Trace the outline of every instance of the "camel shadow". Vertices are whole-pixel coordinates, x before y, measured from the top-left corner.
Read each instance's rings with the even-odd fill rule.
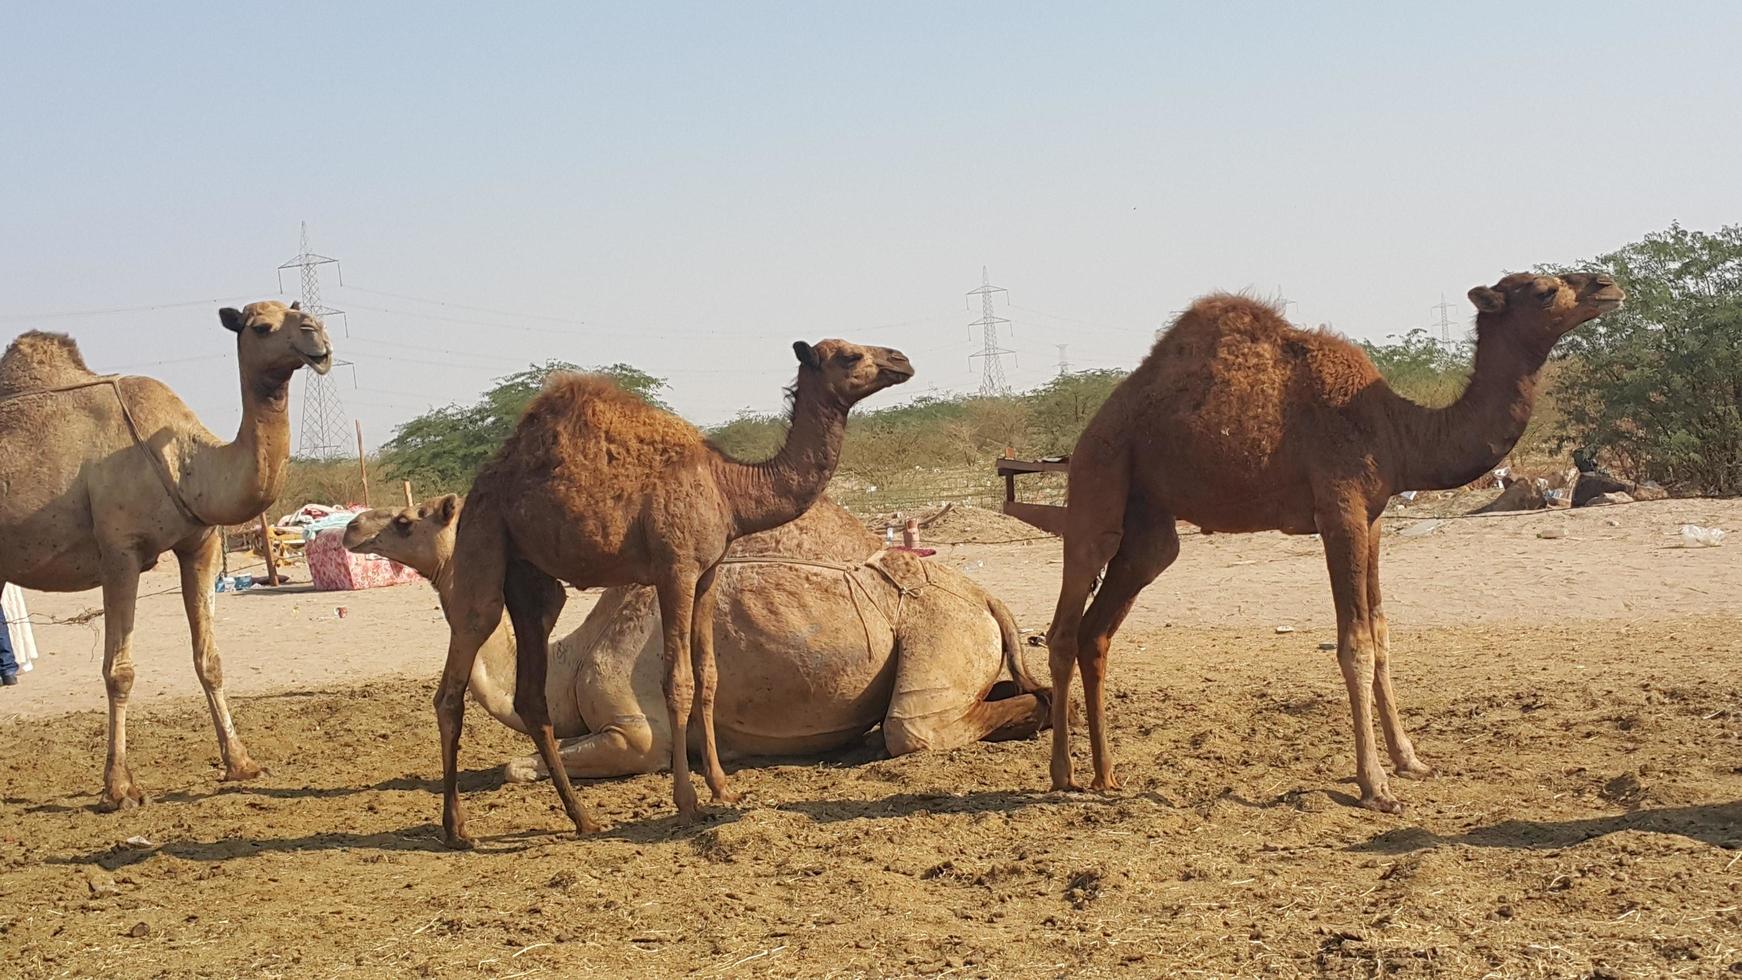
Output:
[[[1402,828],[1382,833],[1365,842],[1349,846],[1349,851],[1395,855],[1449,845],[1460,845],[1534,850],[1563,848],[1626,830],[1676,835],[1725,849],[1742,849],[1742,800],[1728,803],[1635,810],[1613,816],[1556,821],[1506,820],[1459,835],[1443,837],[1420,828]]]
[[[206,790],[178,789],[159,793],[147,791],[148,805],[199,803],[216,797],[230,795],[292,800],[336,799],[363,793],[390,791],[417,791],[439,796],[442,790],[441,779],[407,774],[366,785],[330,787],[296,786],[274,786],[253,782],[220,783]],[[93,795],[90,803],[47,802],[7,796],[0,802],[21,807],[23,812],[31,814],[101,813]],[[499,765],[488,769],[461,770],[457,777],[462,794],[501,788],[507,785]]]
[[[1048,791],[987,791],[956,794],[938,792],[905,793],[871,799],[818,799],[772,804],[771,809],[804,815],[821,824],[860,819],[878,819],[930,815],[1016,812],[1035,805],[1054,803],[1111,806],[1135,798],[1149,798],[1171,807],[1172,803],[1156,794],[1144,793],[1110,796],[1082,793],[1063,793]]]
[[[275,854],[305,854],[344,851],[363,851],[446,854],[455,852],[444,844],[440,826],[428,822],[396,831],[369,833],[330,832],[283,838],[237,837],[214,841],[171,841],[140,848],[118,845],[79,855],[52,858],[44,863],[78,867],[96,866],[112,872],[162,854],[193,861],[220,863]],[[523,830],[479,838],[474,853],[485,855],[509,855],[551,845],[613,839],[633,844],[647,844],[682,839],[742,819],[740,810],[704,807],[699,820],[692,824],[682,824],[676,815],[621,824],[579,837],[571,830]]]

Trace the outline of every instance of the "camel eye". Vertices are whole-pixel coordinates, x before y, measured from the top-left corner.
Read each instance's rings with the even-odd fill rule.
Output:
[[[271,332],[272,328],[271,324],[264,322],[259,322],[252,326],[253,331],[258,335],[263,336]]]
[[[408,534],[411,527],[411,520],[402,516],[394,519],[394,525],[398,532],[402,534]]]
[[[851,366],[858,363],[862,360],[864,355],[860,352],[847,352],[838,356],[841,363],[848,366]]]

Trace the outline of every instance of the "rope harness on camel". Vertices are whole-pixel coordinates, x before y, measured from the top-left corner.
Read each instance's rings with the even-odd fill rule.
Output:
[[[144,437],[119,385],[121,375],[107,375],[77,383],[55,387],[25,390],[0,394],[0,402],[34,396],[58,394],[107,385],[112,389],[134,443],[150,462],[155,473],[179,513],[190,522],[200,526],[214,526],[200,517],[185,500],[166,463],[150,446]]]
[[[865,636],[868,655],[876,646],[860,598],[860,593],[894,633],[899,622],[907,597],[920,595],[927,587],[935,588],[972,605],[980,604],[956,591],[933,581],[924,562],[918,562],[922,580],[919,585],[910,585],[901,581],[881,560],[890,552],[883,551],[856,565],[774,555],[756,556],[727,556],[718,564],[763,564],[812,567],[840,573],[848,584],[848,594],[859,617]],[[884,610],[856,574],[861,569],[869,569],[878,573],[897,590],[896,607],[892,612]]]

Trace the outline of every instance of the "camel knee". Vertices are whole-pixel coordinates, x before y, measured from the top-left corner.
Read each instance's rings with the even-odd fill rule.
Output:
[[[206,650],[195,654],[194,664],[196,675],[205,688],[221,688],[223,684],[223,677],[220,657],[215,650]]]
[[[905,720],[886,719],[883,727],[886,749],[891,757],[895,757],[928,750],[932,747],[931,742],[924,727]]]
[[[128,698],[135,676],[135,671],[131,663],[117,663],[108,667],[105,672],[105,683],[108,696],[111,700],[124,701]]]
[[[669,675],[664,679],[662,686],[667,708],[676,717],[685,718],[694,704],[695,690],[694,680],[687,671],[679,670],[675,674]]]

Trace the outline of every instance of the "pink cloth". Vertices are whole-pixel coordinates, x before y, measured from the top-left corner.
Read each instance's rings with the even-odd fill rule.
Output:
[[[313,585],[320,591],[348,591],[397,585],[421,580],[421,576],[409,567],[379,556],[356,554],[343,548],[343,529],[330,529],[320,533],[304,549]]]

